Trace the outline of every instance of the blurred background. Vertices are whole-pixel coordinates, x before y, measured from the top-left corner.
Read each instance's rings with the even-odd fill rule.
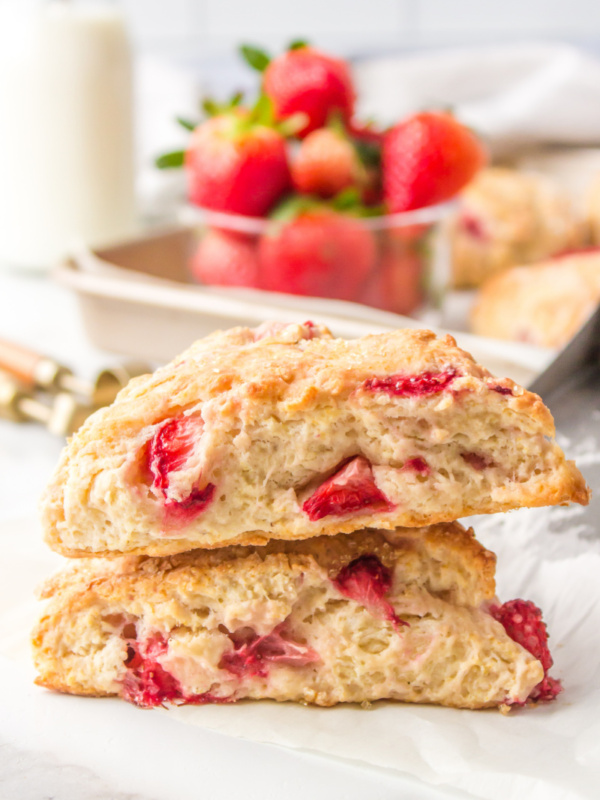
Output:
[[[459,334],[461,342],[492,368],[526,382],[534,378],[588,319],[600,299],[600,9],[593,0],[508,0],[484,3],[465,0],[252,0],[0,0],[0,340],[23,345],[96,378],[98,369],[121,355],[144,361],[139,370],[168,360],[194,340],[219,327],[260,324],[265,318],[298,321],[317,316],[342,336],[356,336],[400,326],[433,326]],[[281,185],[263,208],[244,210],[218,196],[225,181],[206,177],[200,132],[210,128],[203,101],[225,104],[235,91],[246,93],[240,104],[249,111],[264,80],[239,54],[243,43],[262,48],[279,64],[292,40],[309,42],[350,79],[348,106],[334,132],[336,109],[310,135],[277,131],[285,151]],[[56,401],[19,366],[26,356],[11,349],[1,354],[0,368],[4,368],[5,416],[23,420],[14,399],[27,392],[47,405]],[[457,160],[450,132],[426,151],[408,153],[411,126],[420,125],[422,112],[444,115],[443,124],[471,138]],[[303,179],[317,161],[327,183],[338,157],[316,145],[319,137],[349,160],[347,174],[331,191]],[[420,199],[397,200],[396,169],[408,183],[430,185]],[[448,178],[453,159],[471,165],[441,192],[426,193]],[[302,244],[318,231],[323,247],[292,251],[290,230]],[[272,131],[287,118],[267,91]],[[266,178],[258,171],[245,192],[261,191]],[[31,412],[48,425],[48,409]]]
[[[239,41],[252,39],[274,49],[280,48],[292,38],[304,35],[320,46],[353,56],[386,52],[412,51],[422,48],[473,45],[530,40],[567,41],[595,48],[600,36],[600,10],[594,0],[531,0],[525,3],[514,0],[479,2],[471,0],[305,0],[301,3],[273,0],[260,0],[250,3],[238,0],[124,0],[123,6],[129,20],[136,48],[141,52],[164,56],[179,62],[197,64],[206,58],[228,56]]]

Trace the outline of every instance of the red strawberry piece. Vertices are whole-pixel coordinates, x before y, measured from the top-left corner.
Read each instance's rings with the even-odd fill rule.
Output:
[[[284,622],[270,633],[260,637],[252,628],[244,628],[229,635],[234,644],[234,650],[223,655],[219,666],[241,678],[255,676],[266,677],[270,666],[279,664],[285,666],[302,667],[320,660],[318,654],[309,646],[297,643],[283,635]]]
[[[549,650],[547,629],[542,619],[542,612],[533,602],[516,599],[505,603],[500,606],[491,606],[490,612],[493,617],[503,625],[509,637],[526,649],[541,663],[545,674],[543,681],[534,688],[527,699],[535,701],[551,701],[563,690],[560,681],[550,677],[547,673],[554,663]]]
[[[167,642],[160,634],[149,638],[146,642],[139,644],[135,642],[128,643],[128,657],[125,663],[128,668],[123,684],[123,697],[138,706],[147,708],[181,700],[183,696],[179,682],[158,663],[157,658],[167,652]]]
[[[479,216],[469,211],[464,210],[458,220],[458,224],[461,230],[472,238],[484,242],[488,240],[489,238],[484,222]]]
[[[493,460],[487,456],[473,452],[465,452],[461,454],[462,459],[476,470],[481,471],[489,467],[496,466]]]
[[[324,128],[313,131],[305,138],[300,147],[296,158],[291,167],[294,186],[300,192],[326,198],[330,198],[349,187],[354,186],[361,189],[367,186],[368,175],[353,144],[343,132],[330,128]]]
[[[405,462],[402,469],[416,472],[423,475],[428,475],[431,471],[429,466],[427,462],[424,458],[420,457],[417,457],[410,459]]]
[[[390,509],[392,505],[376,485],[371,466],[367,459],[363,457],[355,457],[343,465],[338,471],[322,484],[303,504],[303,510],[313,522],[331,515],[342,515],[354,513],[369,509],[382,511]]]
[[[301,138],[314,130],[324,127],[333,114],[337,113],[343,120],[347,120],[352,116],[355,96],[352,79],[349,67],[343,60],[336,59],[308,46],[304,46],[288,51],[271,61],[264,74],[264,91],[272,100],[275,114],[278,119],[283,119],[297,113],[304,113],[307,117],[307,124],[297,133]]]
[[[385,598],[392,585],[392,572],[374,555],[364,555],[352,561],[342,569],[333,581],[340,593],[368,609],[373,615],[391,622],[396,629],[409,624],[397,616],[392,605]]]
[[[268,290],[294,294],[350,300],[359,299],[361,289],[375,262],[376,248],[372,233],[357,219],[325,209],[318,208],[312,211],[305,211],[290,221],[274,223],[274,229],[262,237],[259,247],[262,287]]]
[[[400,212],[423,207],[446,201],[457,194],[470,181],[485,162],[485,153],[478,139],[469,130],[447,113],[424,112],[415,115],[399,123],[387,132],[384,140],[382,161],[385,200],[391,212]]]
[[[202,123],[195,129],[185,158],[189,187],[190,202],[209,209],[253,216],[264,216],[289,188],[291,182],[284,137],[272,127],[250,121],[250,116],[239,111],[216,116]]]
[[[259,287],[259,262],[255,236],[213,228],[209,228],[198,245],[190,265],[194,278],[207,285],[226,286]]]
[[[491,385],[490,388],[491,390],[503,395],[508,395],[512,396],[513,392],[511,388],[499,385]]]
[[[376,378],[367,379],[363,384],[363,388],[368,391],[383,392],[401,397],[421,397],[436,394],[444,391],[459,374],[452,368],[438,373],[426,372],[410,375],[401,374]]]
[[[184,468],[193,454],[196,445],[202,434],[203,422],[199,416],[181,416],[165,422],[157,431],[148,446],[148,466],[153,479],[152,484],[153,488],[160,491],[165,499],[165,508],[171,516],[183,521],[190,519],[200,513],[210,502],[213,496],[215,487],[209,483],[203,488],[194,487],[187,497],[176,499],[170,496],[170,485],[172,475]]]
[[[186,695],[177,679],[161,666],[157,659],[168,652],[168,644],[162,634],[154,634],[143,642],[129,641],[127,646],[126,673],[124,678],[122,691],[124,699],[141,708],[150,708],[171,703],[179,705],[186,704],[224,703],[231,702],[233,698],[215,696],[209,692],[201,694]]]

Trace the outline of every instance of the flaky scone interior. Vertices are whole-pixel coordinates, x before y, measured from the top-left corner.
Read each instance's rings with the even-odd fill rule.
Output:
[[[43,595],[50,600],[33,637],[39,684],[59,691],[88,695],[119,695],[139,706],[231,702],[245,698],[268,698],[329,706],[342,702],[368,702],[384,698],[468,708],[502,706],[555,697],[559,685],[545,675],[551,663],[541,619],[534,626],[529,606],[499,606],[495,600],[495,557],[457,523],[420,529],[372,530],[295,542],[271,542],[263,547],[238,547],[199,551],[165,558],[131,557],[122,559],[77,561],[47,584]]]
[[[240,328],[206,337],[165,368],[131,382],[111,407],[95,413],[67,445],[42,504],[46,541],[56,550],[70,556],[135,554],[162,555],[233,544],[262,544],[269,539],[298,539],[376,527],[419,526],[521,507],[589,501],[584,478],[555,443],[552,417],[540,398],[507,379],[498,380],[447,337],[439,338],[427,331],[402,330],[352,341],[334,339],[327,330],[307,323],[303,325],[272,325],[253,330]]]

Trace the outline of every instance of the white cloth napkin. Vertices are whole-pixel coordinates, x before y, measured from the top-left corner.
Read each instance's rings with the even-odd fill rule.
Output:
[[[494,152],[505,152],[519,146],[552,142],[570,145],[600,144],[600,60],[588,53],[570,46],[557,44],[518,44],[434,52],[404,57],[369,58],[355,65],[361,114],[389,124],[416,110],[428,108],[452,108],[458,117],[488,139]]]

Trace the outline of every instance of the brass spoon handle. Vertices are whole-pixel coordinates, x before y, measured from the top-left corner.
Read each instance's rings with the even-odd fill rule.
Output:
[[[70,371],[54,360],[27,348],[5,340],[0,339],[0,368],[14,376],[26,390],[30,390],[36,387],[44,389],[55,389],[59,387],[63,376]]]

